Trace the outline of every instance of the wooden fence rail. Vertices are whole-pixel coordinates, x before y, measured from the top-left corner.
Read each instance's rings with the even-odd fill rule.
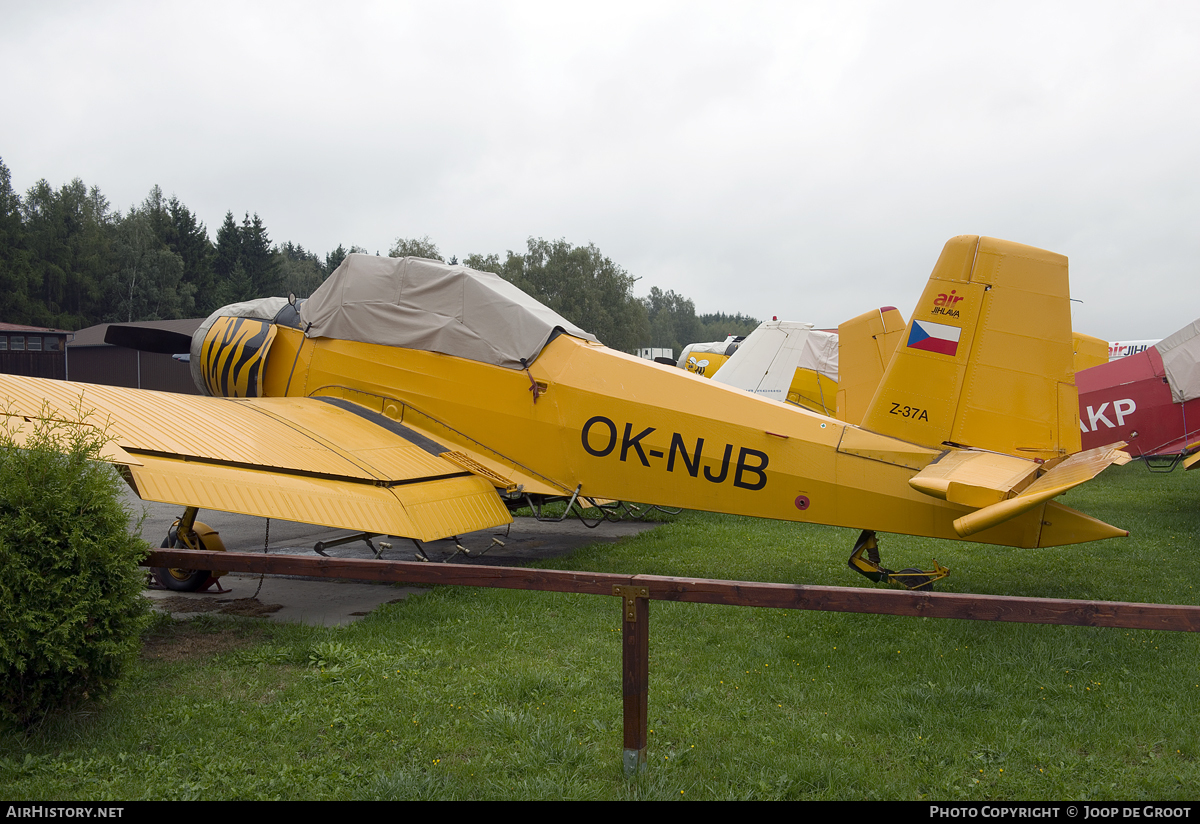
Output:
[[[624,763],[627,774],[644,767],[647,747],[649,600],[662,600],[742,606],[1010,622],[1200,632],[1200,606],[1169,605],[800,585],[455,564],[161,549],[152,551],[142,565],[150,567],[181,567],[385,582],[487,587],[615,596],[621,598],[623,633]]]

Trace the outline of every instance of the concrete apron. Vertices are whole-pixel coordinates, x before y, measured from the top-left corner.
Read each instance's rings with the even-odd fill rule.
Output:
[[[380,606],[428,591],[422,588],[286,576],[262,576],[245,573],[230,573],[219,580],[226,593],[182,593],[151,587],[145,593],[157,609],[182,619],[201,614],[226,614],[263,617],[270,620],[332,626],[349,624]],[[607,522],[588,530],[577,518],[557,523],[545,523],[519,517],[508,529],[496,528],[460,536],[460,543],[472,554],[469,559],[460,554],[454,562],[507,566],[515,566],[529,561],[565,555],[581,547],[598,542],[612,543],[652,528],[658,524],[637,521]],[[350,533],[325,527],[271,519],[264,518],[203,510],[199,519],[218,531],[228,551],[262,552],[265,544],[269,554],[310,554],[318,541],[331,542]],[[127,495],[134,531],[142,514],[141,536],[153,546],[160,546],[173,521],[184,511],[181,506],[143,502],[129,491]],[[377,549],[381,542],[392,544],[380,557],[390,560],[416,560],[416,548],[408,539],[383,537],[372,539]],[[331,557],[372,558],[374,553],[363,541],[356,541],[324,550]],[[454,558],[457,551],[453,541],[445,540],[422,545],[433,563]]]

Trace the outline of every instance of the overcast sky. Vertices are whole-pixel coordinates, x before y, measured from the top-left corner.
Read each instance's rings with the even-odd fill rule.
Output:
[[[213,237],[226,212],[260,214],[274,242],[290,240],[322,255],[342,243],[385,253],[397,237],[431,236],[445,256],[523,250],[527,236],[590,243],[639,279],[636,292],[671,288],[693,299],[698,312],[727,311],[830,325],[879,305],[895,305],[908,317],[945,240],[957,234],[985,234],[1046,248],[1069,256],[1076,329],[1110,340],[1164,337],[1200,315],[1200,6],[1186,3],[709,3],[687,2],[153,3],[0,2],[0,154],[21,193],[43,177],[57,188],[78,176],[125,211],[157,184],[197,213]]]

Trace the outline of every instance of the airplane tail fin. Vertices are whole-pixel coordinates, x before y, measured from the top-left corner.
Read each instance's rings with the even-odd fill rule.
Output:
[[[835,401],[838,374],[837,335],[812,329],[814,324],[786,321],[768,321],[761,324],[743,341],[738,349],[712,378],[713,382],[734,386],[764,397],[797,405],[822,414],[832,414]]]
[[[902,314],[894,307],[883,307],[865,313],[843,323],[838,326],[838,348],[839,378],[836,409],[838,419],[857,425],[865,414],[883,375],[905,331],[905,322]]]
[[[1074,368],[1077,373],[1093,367],[1108,364],[1108,353],[1109,345],[1107,341],[1079,332],[1075,332],[1073,341],[1074,351]]]
[[[1046,461],[1080,451],[1077,392],[1074,385],[1073,346],[1066,257],[1029,246],[986,237],[960,236],[947,242],[862,421],[863,428],[924,446],[956,445]]]

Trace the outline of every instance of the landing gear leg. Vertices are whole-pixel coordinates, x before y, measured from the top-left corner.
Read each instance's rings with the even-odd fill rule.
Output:
[[[934,561],[934,569],[929,571],[908,568],[895,572],[880,565],[880,557],[876,533],[871,530],[863,530],[856,543],[848,562],[849,567],[877,583],[895,583],[911,590],[932,591],[934,582],[948,576],[949,570]]]
[[[226,551],[217,531],[196,520],[199,508],[188,506],[179,520],[173,524],[162,544],[163,549],[182,547],[193,550]],[[199,570],[179,568],[154,568],[152,572],[159,585],[166,589],[182,592],[192,592],[206,590],[215,585],[217,594],[227,592],[218,581],[225,571]]]

